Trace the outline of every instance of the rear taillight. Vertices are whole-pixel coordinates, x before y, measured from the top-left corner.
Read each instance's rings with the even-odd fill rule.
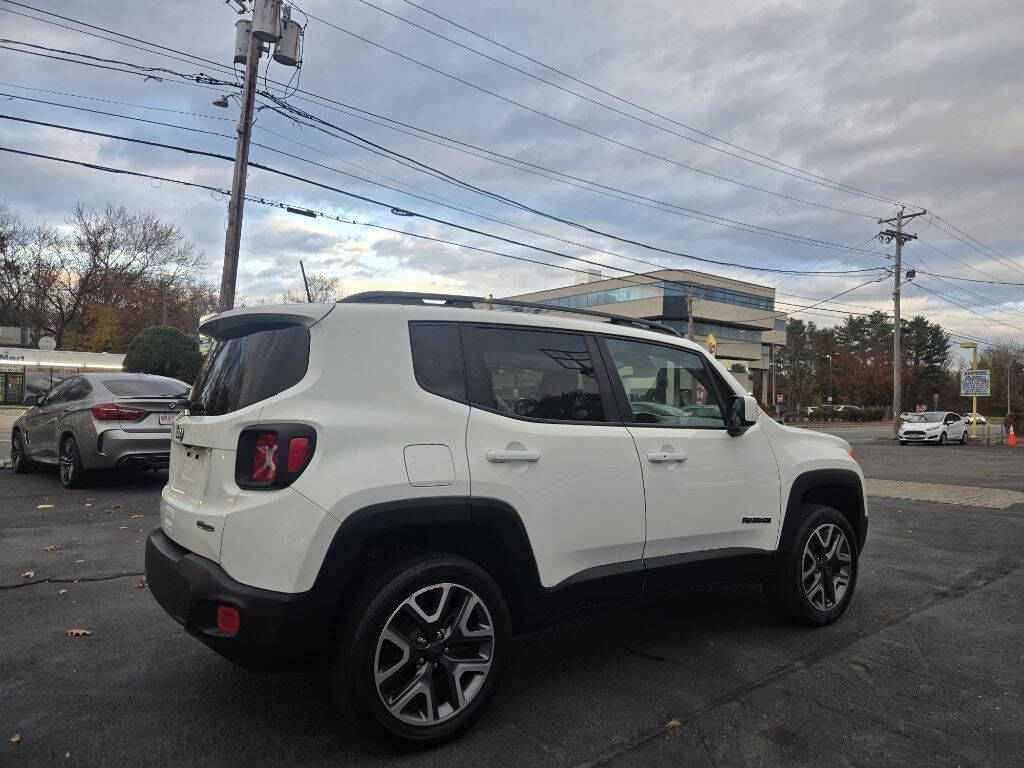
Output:
[[[243,429],[239,437],[235,469],[236,483],[243,488],[281,488],[289,485],[302,474],[312,457],[316,443],[316,434],[312,427],[301,424],[278,424],[274,423]]]
[[[309,453],[310,442],[308,437],[294,437],[289,440],[288,457],[287,468],[289,472],[296,472],[303,466]]]
[[[147,412],[145,409],[141,408],[120,406],[112,403],[104,403],[91,405],[91,411],[95,419],[104,421],[115,420],[136,421],[146,416]]]
[[[253,481],[271,483],[275,481],[277,473],[278,449],[278,436],[273,433],[267,433],[259,436],[256,440],[253,453],[251,477]]]

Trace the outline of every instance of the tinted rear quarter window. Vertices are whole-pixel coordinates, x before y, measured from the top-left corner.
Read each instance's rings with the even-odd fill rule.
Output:
[[[506,415],[553,421],[602,422],[606,418],[592,359],[584,336],[577,334],[506,328],[465,328],[466,339],[472,339],[473,354],[478,358],[487,391],[474,396],[474,403]]]
[[[189,387],[186,383],[173,379],[139,376],[118,378],[105,378],[100,381],[109,392],[116,396],[144,396],[175,397],[187,394]]]
[[[465,374],[459,328],[457,324],[412,323],[410,327],[410,335],[415,376],[421,387],[427,391],[445,398],[467,403]]]
[[[305,375],[308,367],[310,334],[308,329],[301,325],[246,326],[227,337],[218,338],[204,359],[192,395],[192,400],[203,404],[202,415],[219,415],[226,414],[273,396],[297,384]]]

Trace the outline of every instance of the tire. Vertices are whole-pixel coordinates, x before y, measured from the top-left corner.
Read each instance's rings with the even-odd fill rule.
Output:
[[[496,692],[511,649],[511,622],[505,597],[491,576],[478,565],[459,556],[437,553],[418,553],[382,565],[362,582],[345,612],[330,660],[332,688],[339,705],[350,720],[374,736],[420,749],[447,741],[471,725],[481,715]],[[478,669],[465,667],[472,662]]]
[[[13,472],[17,474],[26,474],[35,471],[38,467],[37,463],[29,458],[25,450],[23,435],[19,429],[12,437],[11,456],[11,464]]]
[[[946,432],[942,432],[939,438],[938,445],[943,446],[946,444]]]
[[[968,436],[965,428],[960,438],[959,443],[962,445],[966,445],[968,442]]]
[[[81,455],[77,441],[73,436],[69,435],[63,438],[60,445],[59,458],[59,474],[62,485],[69,489],[80,488],[88,482],[88,473],[81,461]]]
[[[859,567],[859,552],[856,538],[848,520],[834,508],[815,504],[800,505],[797,520],[787,523],[779,549],[777,571],[774,579],[765,585],[765,591],[770,603],[784,617],[793,622],[813,626],[825,626],[837,620],[847,608],[854,593]],[[842,539],[833,538],[841,533]]]
[[[899,443],[901,446],[905,446],[909,443],[908,442],[904,440],[900,440]]]

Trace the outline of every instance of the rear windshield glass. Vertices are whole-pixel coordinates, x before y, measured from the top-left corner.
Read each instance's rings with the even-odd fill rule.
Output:
[[[307,370],[309,354],[309,330],[301,325],[255,327],[216,341],[206,355],[198,376],[191,399],[203,406],[189,409],[193,414],[222,415],[266,399],[296,384],[304,377]]]
[[[102,385],[115,396],[145,396],[168,397],[179,397],[187,394],[189,387],[186,383],[173,379],[141,376],[113,378],[102,378]]]

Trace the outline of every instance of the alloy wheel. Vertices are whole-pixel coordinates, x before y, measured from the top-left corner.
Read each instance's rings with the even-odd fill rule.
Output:
[[[19,466],[23,456],[23,450],[21,434],[17,433],[12,443],[11,450],[11,466],[15,468]]]
[[[466,707],[482,690],[491,669],[495,644],[495,630],[488,608],[479,595],[467,586],[451,583],[439,583],[420,589],[401,603],[386,622],[377,642],[373,663],[374,682],[381,700],[392,716],[405,723],[417,726],[431,726],[454,717]]]
[[[852,561],[849,541],[840,527],[832,523],[824,523],[816,528],[811,534],[803,551],[801,577],[804,593],[811,605],[822,612],[831,610],[842,601],[849,587],[852,573]]]
[[[71,483],[75,473],[75,465],[77,458],[77,447],[73,439],[70,438],[65,440],[61,447],[60,458],[60,474],[62,482],[65,484]]]

